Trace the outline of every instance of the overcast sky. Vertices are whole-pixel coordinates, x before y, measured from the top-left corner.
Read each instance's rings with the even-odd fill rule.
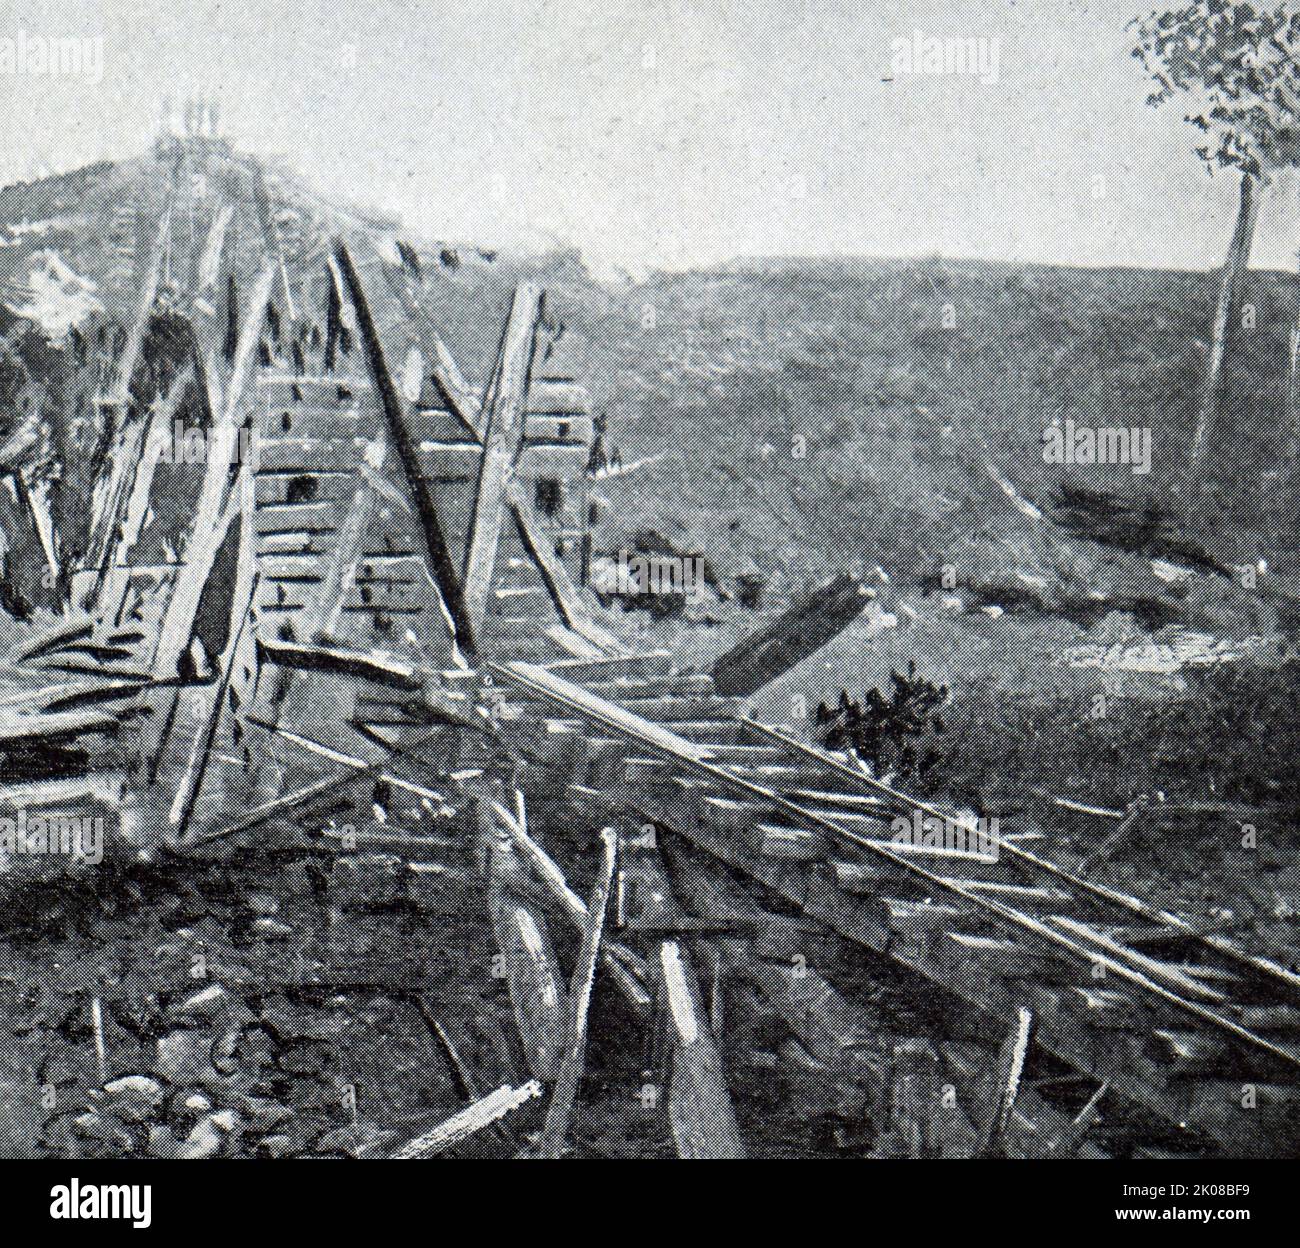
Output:
[[[225,133],[248,151],[285,155],[311,182],[397,212],[416,232],[485,243],[572,241],[599,270],[685,267],[753,255],[950,255],[1101,264],[1203,267],[1220,263],[1236,206],[1233,180],[1201,170],[1178,106],[1152,111],[1124,23],[1145,6],[1137,0],[886,0],[870,5],[844,0],[332,0],[117,0],[113,2],[0,0],[0,39],[39,35],[103,37],[103,81],[0,73],[0,182],[27,177],[41,159],[62,168],[143,151],[156,128],[160,98],[202,88],[220,95]],[[891,74],[892,40],[923,34],[999,39],[998,80]],[[1300,242],[1296,184],[1272,187],[1261,214],[1255,264],[1290,268]]]

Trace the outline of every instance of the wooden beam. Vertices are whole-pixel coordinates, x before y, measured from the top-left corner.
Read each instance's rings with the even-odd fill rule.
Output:
[[[240,577],[232,603],[230,634],[220,664],[218,681],[201,691],[207,702],[204,727],[195,737],[188,766],[179,786],[169,813],[172,840],[184,840],[203,780],[231,683],[234,666],[251,614],[258,578],[255,573],[248,581]]]
[[[489,903],[500,960],[498,966],[507,983],[518,1029],[530,1070],[534,1077],[549,1082],[559,1080],[563,1062],[565,1023],[564,988],[545,916],[526,900],[520,868],[508,838],[498,830],[486,800],[477,801],[481,834],[489,843]]]
[[[556,610],[566,626],[605,653],[621,653],[624,647],[615,636],[595,623],[585,608],[562,560],[556,556],[545,534],[534,524],[532,511],[517,480],[507,480],[505,492],[523,544],[535,561]]]
[[[50,482],[46,480],[35,482],[28,471],[20,469],[14,475],[15,482],[25,501],[55,585],[62,583],[64,572],[61,562],[59,537],[49,502]]]
[[[844,573],[807,595],[760,632],[745,638],[715,661],[712,671],[718,693],[727,696],[751,696],[830,642],[862,613],[869,599],[861,583]]]
[[[120,361],[113,390],[103,403],[113,414],[114,428],[109,471],[97,481],[93,496],[85,567],[96,572],[96,577],[87,592],[96,590],[107,557],[128,477],[136,467],[143,430],[143,421],[134,421],[127,425],[125,417],[130,404],[130,386],[143,345],[156,297],[171,228],[175,191],[172,186],[153,246],[139,307]]]
[[[556,901],[561,911],[580,930],[584,930],[589,920],[588,907],[569,886],[563,872],[538,843],[530,836],[521,820],[498,803],[492,807],[501,827],[507,831],[524,860]],[[647,1013],[653,1003],[632,967],[641,961],[632,951],[617,943],[606,941],[601,955],[603,964],[626,999],[640,1013]]]
[[[170,838],[174,844],[184,839],[203,781],[227,698],[232,696],[232,680],[237,666],[243,664],[246,671],[253,666],[253,653],[240,650],[250,625],[256,623],[255,606],[258,581],[253,520],[255,507],[255,483],[252,464],[242,466],[242,472],[231,499],[231,505],[238,501],[240,518],[239,547],[228,618],[227,641],[218,666],[218,679],[203,692],[211,698],[204,727],[195,737],[188,766],[169,813]]]
[[[166,394],[151,404],[146,434],[143,459],[136,473],[123,521],[121,535],[110,557],[115,553],[118,559],[124,560],[138,540],[145,522],[152,484],[157,465],[172,436],[172,422],[189,386],[196,380],[195,366],[192,362],[178,372]]]
[[[417,444],[407,424],[403,402],[394,385],[386,365],[381,344],[357,272],[342,240],[334,244],[334,255],[355,313],[372,380],[379,398],[388,429],[404,471],[409,492],[423,529],[437,587],[448,615],[457,647],[465,657],[472,660],[476,650],[474,625],[465,603],[459,570],[448,546],[437,511],[420,463]]]
[[[196,377],[193,364],[178,373],[166,396],[152,404],[146,423],[143,454],[135,473],[121,526],[120,536],[106,552],[104,573],[97,600],[92,609],[103,620],[118,624],[130,581],[130,571],[120,571],[116,565],[124,565],[141,534],[148,514],[153,481],[164,449],[172,440],[172,422],[186,391]]]
[[[507,474],[505,492],[525,546],[536,562],[558,613],[569,628],[601,649],[611,653],[621,653],[624,648],[617,638],[595,624],[561,561],[555,557],[537,520],[535,509],[514,478]],[[408,316],[415,320],[429,349],[425,354],[435,380],[455,417],[480,446],[485,442],[485,410],[489,403],[481,403],[461,373],[445,343],[433,328],[401,275],[392,275],[386,265],[385,270]],[[496,373],[494,369],[486,399],[490,402],[495,392]]]
[[[740,1159],[747,1155],[734,1112],[717,1041],[701,1001],[696,977],[685,947],[673,939],[660,944],[659,965],[672,1026],[673,1052],[668,1104],[670,1122],[678,1156],[687,1159]]]
[[[154,656],[155,670],[174,676],[179,659],[189,647],[200,600],[234,515],[242,511],[237,495],[228,496],[234,471],[252,472],[252,466],[239,463],[239,417],[243,383],[251,367],[258,344],[276,268],[268,263],[260,272],[240,335],[223,413],[209,433],[207,466],[196,509],[196,521],[161,627]]]
[[[484,417],[484,443],[468,535],[464,577],[466,608],[475,629],[482,627],[502,525],[507,479],[520,442],[538,318],[541,308],[541,293],[535,285],[525,282],[516,289],[495,370],[496,379]]]
[[[217,209],[200,257],[197,284],[199,297],[209,290],[215,290],[220,274],[221,257],[228,228],[234,216],[234,206],[228,203],[223,203]]]
[[[580,1081],[585,1069],[589,1010],[617,855],[617,839],[613,829],[605,828],[601,834],[603,852],[598,874],[588,902],[588,920],[569,992],[569,1013],[564,1061],[559,1080],[549,1103],[542,1133],[538,1145],[539,1155],[544,1159],[558,1159],[562,1154]]]
[[[479,444],[483,443],[482,405],[460,370],[445,343],[434,327],[415,290],[413,281],[404,269],[400,270],[388,263],[381,263],[381,270],[409,320],[413,322],[423,361],[453,415]]]
[[[1019,1006],[1015,1023],[1001,1047],[994,1077],[991,1097],[982,1121],[979,1125],[978,1156],[1004,1156],[1003,1144],[1021,1086],[1033,1029],[1034,1015],[1030,1009]]]

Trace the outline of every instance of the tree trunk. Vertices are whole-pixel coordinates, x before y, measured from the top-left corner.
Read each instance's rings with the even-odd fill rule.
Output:
[[[1219,296],[1213,327],[1206,384],[1193,435],[1188,461],[1188,475],[1193,481],[1201,477],[1219,413],[1224,385],[1226,352],[1232,331],[1232,316],[1242,299],[1259,202],[1259,184],[1254,174],[1242,173],[1239,210],[1226,261],[1222,270]]]

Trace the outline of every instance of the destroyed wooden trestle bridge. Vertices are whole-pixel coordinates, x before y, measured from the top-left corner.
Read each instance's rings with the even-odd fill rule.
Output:
[[[1104,1156],[1087,1136],[1109,1102],[1134,1102],[1201,1148],[1238,1156],[1294,1155],[1300,1134],[1300,976],[1212,931],[1057,866],[1034,852],[1035,828],[1003,829],[991,853],[900,841],[888,832],[898,815],[962,818],[876,781],[849,760],[745,715],[742,700],[719,695],[710,675],[677,670],[669,653],[628,653],[583,588],[590,554],[585,476],[593,423],[581,388],[543,364],[554,342],[539,289],[519,286],[483,394],[468,385],[434,326],[426,289],[409,270],[319,239],[289,251],[266,210],[241,324],[222,323],[210,299],[237,263],[222,243],[232,215],[214,206],[210,232],[190,237],[192,279],[169,296],[192,326],[192,347],[141,394],[136,378],[166,271],[177,268],[181,158],[143,275],[138,315],[102,403],[110,418],[111,452],[96,490],[87,555],[67,575],[73,607],[66,622],[21,644],[7,670],[21,686],[0,717],[0,745],[82,751],[92,759],[82,776],[30,781],[5,796],[32,808],[78,801],[113,815],[120,850],[140,855],[245,855],[289,837],[351,853],[388,849],[434,872],[474,850],[487,877],[490,918],[532,1082],[494,1091],[451,1049],[470,1106],[401,1152],[432,1156],[536,1103],[547,1107],[531,1152],[560,1155],[579,1093],[593,983],[607,977],[634,1017],[669,1019],[668,1112],[680,1156],[744,1155],[725,1068],[728,985],[781,1022],[780,1058],[840,1090],[845,1121],[869,1115],[902,1155]],[[915,972],[995,1035],[996,1063],[979,1044],[883,1044],[868,1015],[819,966],[831,938]],[[189,474],[162,475],[164,440],[183,406],[197,411],[209,453]],[[1082,1109],[1065,1113],[1026,1078],[1032,1050],[1052,1055],[1083,1089]],[[581,934],[567,993],[551,943],[547,912]],[[608,831],[542,844],[542,828],[574,824]],[[411,827],[381,794],[395,789],[423,807]],[[185,499],[182,515],[160,505],[166,490]],[[595,879],[585,902],[567,880]]]

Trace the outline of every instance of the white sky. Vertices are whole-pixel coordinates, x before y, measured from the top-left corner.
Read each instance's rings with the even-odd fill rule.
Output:
[[[0,74],[0,183],[29,176],[39,160],[65,167],[141,152],[151,139],[161,98],[203,88],[221,96],[224,132],[247,151],[285,155],[312,182],[398,213],[418,233],[490,243],[575,242],[598,269],[695,266],[750,255],[958,255],[1076,263],[1203,267],[1220,263],[1235,209],[1235,185],[1229,176],[1207,177],[1192,153],[1196,137],[1176,105],[1152,111],[1124,23],[1151,0],[881,0],[869,14],[847,0],[396,0],[117,0],[113,2],[0,0],[0,38],[34,35],[104,37],[103,82]],[[923,33],[1001,39],[999,82],[913,76],[889,81],[891,39]],[[1296,184],[1272,188],[1261,216],[1254,263],[1292,268],[1300,241]]]

